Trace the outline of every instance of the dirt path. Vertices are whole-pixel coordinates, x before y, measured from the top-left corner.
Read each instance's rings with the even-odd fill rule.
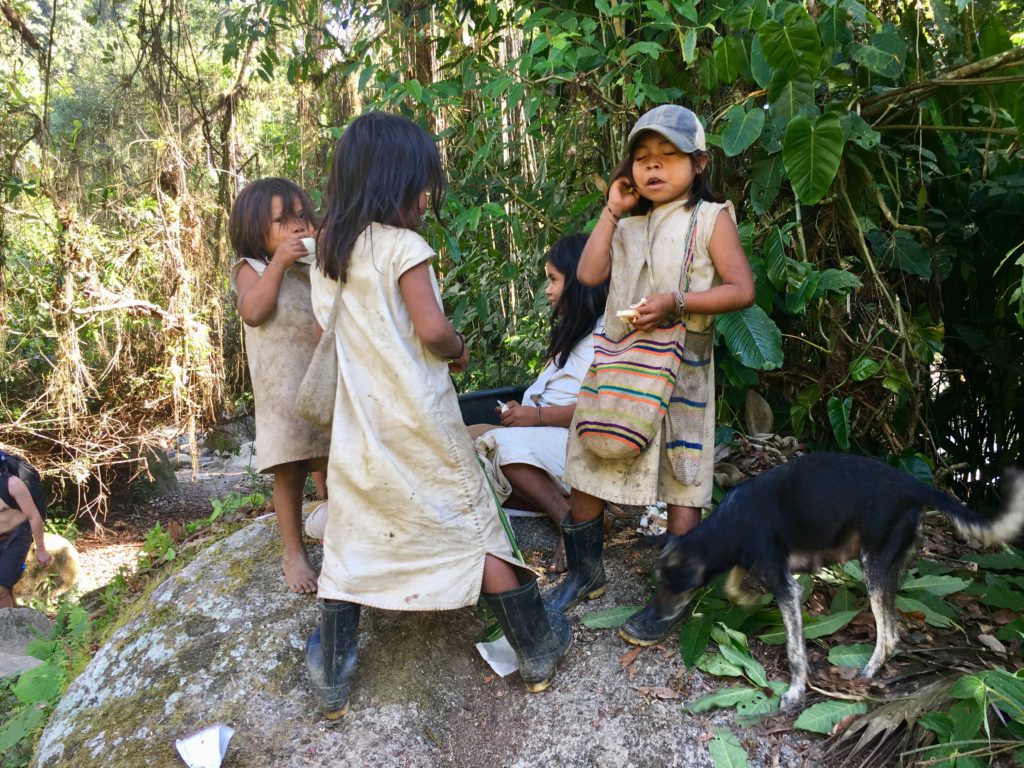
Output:
[[[79,553],[79,568],[78,591],[82,595],[104,586],[114,579],[122,568],[132,570],[149,532],[159,523],[166,530],[172,522],[181,524],[206,517],[213,511],[211,500],[221,498],[232,492],[246,494],[252,490],[250,475],[237,467],[209,468],[193,477],[192,470],[179,470],[176,474],[178,488],[171,493],[133,507],[118,510],[109,516],[111,522],[101,529],[86,532],[76,539],[75,545]]]

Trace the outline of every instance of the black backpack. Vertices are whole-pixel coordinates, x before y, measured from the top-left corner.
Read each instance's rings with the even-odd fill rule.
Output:
[[[40,474],[29,462],[14,455],[0,450],[0,487],[3,491],[5,496],[10,496],[7,486],[7,479],[12,476],[17,477],[23,481],[27,487],[41,517],[45,520],[47,507]]]

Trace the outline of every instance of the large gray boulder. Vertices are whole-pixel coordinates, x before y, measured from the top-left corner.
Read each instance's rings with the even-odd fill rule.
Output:
[[[434,613],[403,613],[364,609],[360,637],[360,653],[349,716],[331,725],[320,719],[303,665],[304,643],[319,617],[315,598],[286,593],[280,571],[280,541],[273,521],[259,520],[212,546],[134,607],[137,614],[112,636],[58,704],[39,742],[35,765],[47,768],[181,766],[174,741],[216,721],[235,728],[224,768],[391,766],[710,766],[706,743],[716,727],[731,722],[729,713],[695,716],[681,713],[680,704],[709,692],[719,683],[686,671],[671,644],[622,657],[631,649],[609,631],[588,630],[575,622],[575,642],[549,691],[528,695],[516,674],[497,679],[473,647],[482,625],[472,609]],[[638,556],[626,539],[608,547],[610,594],[576,612],[639,602],[647,589],[650,554]],[[742,733],[752,765],[799,763],[791,734],[763,737],[755,732]]]
[[[0,612],[0,678],[17,675],[43,663],[42,661],[26,654],[26,647],[33,640],[39,637],[48,637],[52,629],[52,623],[44,613],[28,608],[2,608]]]

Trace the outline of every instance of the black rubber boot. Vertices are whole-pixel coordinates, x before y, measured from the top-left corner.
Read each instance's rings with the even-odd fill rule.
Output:
[[[652,598],[640,611],[630,617],[619,630],[619,635],[629,643],[640,646],[650,646],[661,642],[666,639],[677,626],[693,612],[693,602],[689,600],[681,603],[678,608],[674,608],[667,614],[660,608],[656,599]]]
[[[572,633],[567,619],[559,612],[545,609],[535,581],[531,581],[525,585],[505,592],[483,595],[515,653],[519,664],[519,672],[529,692],[541,692],[550,686],[556,664],[571,646]]]
[[[606,577],[603,565],[603,512],[592,520],[576,524],[562,522],[561,529],[565,546],[567,565],[567,575],[559,585],[548,593],[545,603],[548,609],[566,612],[585,599],[592,600],[600,597],[606,593]]]
[[[360,605],[347,602],[330,603],[325,601],[322,605],[321,625],[309,638],[306,649],[306,663],[311,685],[319,700],[322,714],[327,719],[337,719],[347,714],[349,706],[350,682],[355,669],[357,654],[357,635],[360,612]]]

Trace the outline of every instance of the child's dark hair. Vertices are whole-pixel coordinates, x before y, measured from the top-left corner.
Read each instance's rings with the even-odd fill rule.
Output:
[[[283,205],[283,214],[286,220],[294,219],[296,207],[300,208],[303,216],[316,226],[315,208],[309,196],[301,187],[286,179],[273,177],[252,181],[244,187],[235,200],[230,213],[228,228],[231,244],[237,255],[267,262],[274,256],[266,251],[266,240],[271,227],[272,203],[274,197],[280,197]]]
[[[691,187],[689,196],[685,202],[685,206],[688,210],[702,200],[707,202],[722,203],[727,199],[713,188],[707,166],[704,170],[696,174]],[[633,153],[639,138],[643,136],[646,132],[638,134],[624,159],[619,164],[612,173],[612,181],[621,177],[626,177],[633,185],[632,167]],[[641,196],[636,205],[630,210],[630,214],[637,215],[644,215],[653,209],[653,202]],[[694,165],[698,164],[703,157],[708,155],[707,151],[697,150],[689,153]]]
[[[546,358],[554,361],[558,368],[564,367],[575,345],[585,336],[592,333],[596,321],[604,313],[608,292],[608,280],[596,286],[586,286],[577,279],[576,272],[587,238],[584,234],[571,234],[563,237],[556,241],[546,255],[546,261],[564,277],[562,292],[553,309],[554,322],[547,351]]]
[[[435,214],[439,216],[446,185],[437,146],[423,129],[407,118],[383,112],[370,112],[355,119],[345,130],[336,147],[328,184],[328,202],[319,238],[317,266],[330,278],[345,282],[353,247],[360,234],[373,222],[416,230],[420,224],[419,197],[426,190]]]

